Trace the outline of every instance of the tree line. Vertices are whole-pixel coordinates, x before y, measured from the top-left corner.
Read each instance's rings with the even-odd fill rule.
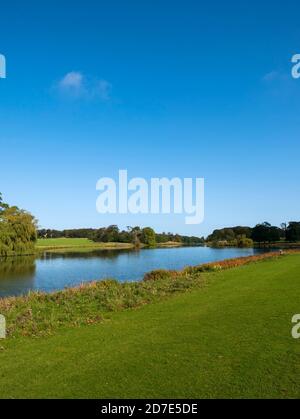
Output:
[[[296,222],[282,223],[280,227],[274,226],[267,222],[264,222],[253,227],[243,226],[239,226],[214,230],[214,232],[206,238],[194,236],[187,236],[171,233],[157,233],[150,227],[143,228],[139,227],[129,227],[125,230],[119,229],[117,225],[113,225],[96,229],[88,228],[63,230],[47,229],[42,229],[38,231],[38,238],[87,238],[93,241],[106,243],[110,242],[125,243],[133,243],[137,246],[142,243],[149,246],[153,246],[170,242],[180,243],[184,245],[199,245],[207,243],[217,246],[253,247],[254,243],[265,244],[283,241],[290,242],[296,242],[300,241],[300,222]]]
[[[187,245],[196,245],[203,244],[205,241],[204,237],[188,236],[170,233],[156,233],[151,227],[142,228],[137,226],[133,227],[128,226],[126,230],[122,230],[116,225],[113,225],[97,229],[87,228],[62,230],[44,229],[38,230],[38,238],[87,238],[93,241],[105,243],[111,242],[122,243],[132,243],[138,246],[141,244],[145,244],[149,246],[171,242],[181,243]]]
[[[262,244],[273,243],[283,241],[291,243],[300,241],[300,222],[293,221],[288,223],[282,223],[280,227],[274,226],[267,222],[259,224],[252,228],[250,227],[234,227],[215,230],[212,234],[207,237],[206,241],[212,243],[226,243],[230,245],[236,245],[239,241],[248,243],[249,245],[254,242]]]

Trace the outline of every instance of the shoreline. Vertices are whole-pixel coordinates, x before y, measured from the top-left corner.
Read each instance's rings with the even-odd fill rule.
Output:
[[[103,243],[83,245],[50,245],[45,246],[37,245],[34,252],[30,253],[18,254],[11,254],[4,256],[0,256],[0,262],[2,258],[3,259],[18,257],[38,256],[45,252],[57,253],[70,252],[85,252],[101,250],[137,250],[159,248],[199,247],[203,247],[203,245],[201,244],[185,245],[187,244],[173,242],[159,243],[154,247],[150,247],[146,245],[142,244],[138,247],[137,247],[130,243],[110,242],[108,243]]]
[[[59,328],[67,326],[72,327],[89,324],[99,323],[105,320],[110,313],[133,309],[159,301],[164,300],[174,295],[205,286],[211,278],[217,278],[218,273],[228,269],[232,269],[251,264],[274,260],[298,254],[299,252],[295,250],[282,253],[272,252],[259,255],[231,259],[187,267],[179,271],[165,270],[155,270],[147,273],[142,281],[126,282],[120,282],[114,279],[102,279],[85,283],[78,286],[48,293],[44,292],[32,292],[23,296],[0,298],[0,313],[6,317],[8,326],[8,337],[19,336],[31,336],[35,337],[49,335]],[[51,313],[51,321],[49,321],[49,313]]]
[[[80,241],[86,239],[71,239],[74,243],[65,244],[41,245],[43,239],[39,239],[35,247],[35,249],[32,253],[18,254],[11,254],[4,256],[0,256],[0,261],[3,259],[16,257],[37,256],[41,255],[44,252],[58,253],[79,252],[90,252],[100,250],[136,250],[156,248],[169,248],[192,247],[206,247],[218,249],[234,248],[241,249],[262,249],[287,250],[300,249],[300,243],[284,242],[260,245],[256,242],[252,247],[222,246],[214,246],[210,243],[201,243],[187,244],[180,242],[172,242],[158,243],[153,248],[141,243],[139,247],[137,247],[131,243],[110,242],[106,243],[89,242],[88,244],[76,243],[76,240]],[[63,241],[65,239],[58,239]]]

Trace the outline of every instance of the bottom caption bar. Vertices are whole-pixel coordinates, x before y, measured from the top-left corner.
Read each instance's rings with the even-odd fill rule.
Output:
[[[131,417],[154,415],[187,415],[185,416],[196,415],[199,413],[199,407],[200,401],[174,400],[112,400],[110,401],[103,401],[99,402],[98,412],[100,416],[120,415]]]

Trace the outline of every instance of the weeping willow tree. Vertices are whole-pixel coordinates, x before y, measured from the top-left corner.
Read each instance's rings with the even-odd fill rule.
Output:
[[[2,195],[0,192],[0,256],[4,257],[6,256],[30,254],[34,253],[35,242],[37,238],[36,229],[37,225],[36,220],[31,214],[15,206],[10,206],[3,202]]]

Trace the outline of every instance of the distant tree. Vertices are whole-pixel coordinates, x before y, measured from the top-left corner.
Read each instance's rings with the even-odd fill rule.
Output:
[[[119,229],[116,225],[112,225],[106,228],[101,228],[95,231],[92,237],[92,239],[96,242],[101,242],[105,243],[112,242],[119,242]]]
[[[250,227],[236,226],[238,227],[233,227],[232,230],[234,231],[235,237],[242,237],[242,236],[246,238],[251,238],[252,234],[252,228]]]
[[[268,234],[269,228],[264,224],[259,224],[255,226],[252,232],[252,238],[254,242],[263,243],[267,243],[268,241]]]
[[[134,227],[130,229],[131,238],[131,242],[137,249],[141,247],[141,231],[140,227]]]
[[[271,226],[269,229],[268,240],[269,243],[273,242],[277,242],[280,241],[281,237],[281,233],[282,233],[281,229],[275,226]]]
[[[180,235],[181,241],[183,244],[191,246],[196,245],[202,245],[205,243],[205,239],[204,237],[188,236],[181,236]]]
[[[268,222],[264,222],[263,225],[267,227],[271,227],[271,224]]]
[[[280,228],[281,226],[281,238],[286,239],[287,223],[281,223]]]
[[[267,243],[276,242],[280,240],[281,234],[281,230],[277,227],[271,225],[270,223],[264,222],[264,223],[256,225],[253,230],[252,233],[252,238],[255,242],[262,243]]]
[[[286,231],[287,229],[287,223],[284,222],[283,224],[282,222],[280,226],[282,230]]]
[[[252,239],[248,238],[244,235],[237,237],[237,246],[240,248],[252,248],[254,245],[254,243]]]
[[[7,204],[3,202],[2,194],[0,191],[0,215],[1,213],[2,212],[9,207],[8,204]]]
[[[66,236],[65,236],[64,232],[56,230],[50,229],[42,229],[38,230],[38,238],[55,238],[68,237]]]
[[[289,222],[289,224],[286,231],[286,240],[290,242],[295,242],[300,241],[300,222]]]
[[[216,242],[221,241],[230,241],[235,239],[235,234],[233,229],[231,228],[223,228],[225,229],[214,230],[212,234],[208,237],[208,241],[212,241]]]
[[[155,247],[156,245],[156,236],[155,232],[152,228],[149,227],[143,228],[141,234],[141,242],[150,247]]]
[[[247,238],[251,238],[252,234],[252,228],[248,227],[237,226],[237,227],[226,228],[214,230],[212,234],[207,237],[207,241],[210,242],[219,243],[217,242],[226,243],[227,241],[227,244],[233,245],[235,241],[238,237],[244,236]]]

